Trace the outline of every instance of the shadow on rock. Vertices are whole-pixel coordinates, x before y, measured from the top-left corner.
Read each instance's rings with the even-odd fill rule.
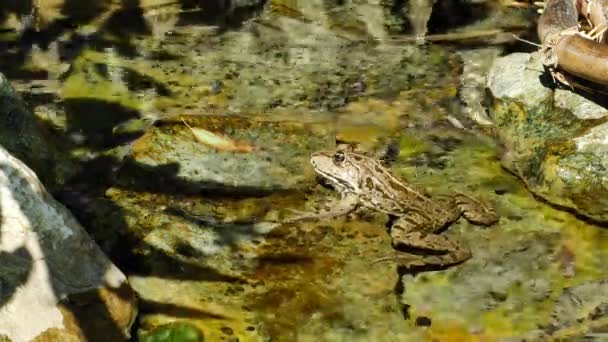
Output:
[[[107,0],[88,2],[84,2],[77,0],[64,0],[63,5],[60,10],[61,16],[56,18],[39,30],[33,24],[39,14],[30,0],[21,2],[17,5],[15,0],[0,4],[0,20],[5,21],[10,14],[22,15],[22,21],[32,21],[23,23],[24,28],[17,40],[0,42],[0,55],[3,60],[10,61],[7,65],[1,65],[4,73],[9,77],[16,77],[30,79],[48,78],[46,74],[38,72],[34,73],[28,71],[25,65],[33,47],[37,46],[46,52],[54,41],[58,43],[61,62],[71,62],[85,46],[96,47],[101,50],[106,47],[115,47],[119,53],[129,57],[134,57],[138,53],[130,40],[134,35],[148,35],[150,31],[143,18],[143,13],[138,0],[122,0],[121,7],[114,11],[102,24],[97,32],[86,36],[73,32],[76,28],[92,24],[101,17],[111,11],[111,1]],[[103,37],[108,34],[116,37],[110,41]],[[68,35],[67,39],[58,40],[64,35]]]
[[[116,181],[113,185],[124,189],[174,195],[195,194],[200,195],[210,199],[233,199],[257,197],[263,197],[282,192],[288,192],[288,190],[278,188],[272,189],[249,186],[232,186],[228,184],[218,182],[208,181],[193,182],[178,176],[179,168],[179,163],[164,164],[160,166],[150,166],[139,163],[128,156],[121,165],[117,177]]]
[[[210,282],[217,282],[243,284],[247,283],[246,279],[223,273],[211,267],[186,261],[176,256],[172,256],[165,252],[146,243],[147,254],[145,258],[139,257],[138,261],[134,261],[129,265],[131,268],[127,270],[130,275],[137,276],[147,276],[158,277],[166,279],[173,279],[190,280]]]
[[[0,57],[2,61],[0,67],[9,78],[46,79],[49,75],[43,70],[34,72],[28,69],[26,64],[34,45],[47,52],[53,43],[58,44],[61,61],[69,63],[87,46],[102,52],[106,48],[114,48],[121,56],[134,57],[140,53],[132,42],[133,37],[151,36],[152,30],[144,15],[145,10],[139,0],[121,0],[120,6],[115,10],[110,0],[87,2],[76,0],[64,0],[60,11],[61,15],[39,29],[33,23],[40,20],[40,10],[31,0],[23,1],[10,0],[0,3],[0,22],[5,22],[13,14],[21,18],[22,32],[16,32],[19,38],[9,41],[0,41]],[[190,25],[194,24],[217,25],[220,31],[239,28],[245,22],[261,13],[265,1],[261,0],[250,5],[238,6],[233,1],[221,1],[179,0],[180,7],[178,25]],[[76,28],[94,24],[98,28],[94,33],[85,35],[75,32]],[[101,24],[95,23],[101,19]],[[50,19],[44,17],[42,21]]]
[[[157,95],[162,96],[171,96],[172,94],[170,90],[167,86],[151,77],[140,73],[132,69],[121,67],[113,67],[113,70],[121,75],[126,86],[130,92],[137,92],[147,90],[154,90]],[[94,67],[98,73],[109,81],[111,76],[107,64],[95,63]]]
[[[93,99],[68,99],[64,102],[66,113],[68,134],[80,135],[79,140],[82,140],[83,144],[96,150],[110,148],[125,142],[116,138],[113,133],[113,128],[118,125],[128,120],[140,117],[139,111],[127,108],[119,104]]]
[[[207,187],[210,194],[215,189],[221,189],[225,192],[215,192],[213,198],[228,198],[232,199],[253,194],[260,196],[260,189],[231,189],[221,184],[193,184],[176,177],[179,168],[179,164],[171,164],[154,167],[139,164],[130,159],[123,165],[119,160],[109,157],[101,157],[91,161],[83,168],[85,172],[72,179],[57,196],[77,217],[89,227],[92,235],[105,252],[109,254],[114,262],[130,274],[145,275],[154,275],[167,278],[178,278],[196,280],[238,282],[243,280],[228,275],[224,275],[208,267],[185,262],[183,258],[202,256],[201,252],[186,244],[178,244],[172,247],[178,256],[169,255],[165,252],[143,242],[143,236],[131,231],[124,217],[123,209],[104,195],[105,190],[113,186],[141,193],[153,193],[175,195],[182,195],[189,193],[201,193],[201,187]],[[244,237],[254,238],[260,234],[256,230],[253,221],[239,221],[226,223],[212,217],[202,217],[190,214],[178,208],[170,207],[164,210],[166,214],[188,221],[205,229],[209,229],[217,233],[216,244],[223,247],[236,248],[238,240]],[[145,256],[146,262],[142,263],[141,258],[133,257],[133,250],[142,248],[150,252]]]
[[[21,285],[25,284],[32,270],[33,264],[33,258],[30,252],[23,246],[22,246],[11,252],[0,251],[0,308],[10,301],[14,293]],[[0,242],[2,237],[0,235]]]
[[[240,28],[247,20],[251,19],[261,13],[267,0],[252,1],[246,6],[236,6],[235,1],[215,0],[210,1],[198,0],[179,0],[182,8],[177,25],[189,25],[193,24],[214,25],[219,27],[221,32]]]
[[[129,303],[123,308],[124,312],[115,311],[111,313],[108,309],[115,297],[111,292],[119,293],[118,297],[134,300],[132,291],[124,281],[119,289],[113,289],[109,286],[105,287],[105,274],[114,266],[109,262],[95,256],[99,252],[92,242],[88,243],[88,237],[85,232],[65,235],[52,228],[55,224],[64,225],[64,230],[71,230],[77,223],[63,216],[59,223],[49,223],[47,211],[57,211],[57,216],[68,215],[55,200],[42,190],[37,189],[36,181],[8,163],[1,163],[0,170],[10,181],[10,186],[4,185],[11,193],[10,197],[18,207],[17,214],[27,215],[23,224],[28,225],[26,234],[5,234],[12,229],[5,229],[2,238],[4,247],[17,243],[24,244],[11,253],[0,252],[2,281],[0,305],[4,306],[9,302],[16,288],[21,288],[21,297],[36,288],[37,296],[46,286],[35,279],[48,279],[53,298],[66,298],[57,305],[62,311],[64,326],[71,334],[75,334],[90,341],[124,340],[125,332],[118,325],[117,321],[124,326],[129,326],[131,315]],[[49,338],[66,338],[65,333],[58,333],[52,328],[41,333]],[[38,273],[48,269],[49,275],[45,276],[31,274],[35,269]],[[40,206],[50,207],[37,214],[41,210]],[[113,308],[116,309],[122,305],[114,303]],[[42,267],[33,264],[46,263]],[[63,244],[62,248],[57,248],[57,244]],[[38,307],[43,311],[49,307]],[[10,190],[18,187],[19,191]],[[41,293],[43,302],[45,294]],[[20,335],[25,332],[17,331]],[[39,255],[32,255],[32,251]],[[13,319],[8,316],[4,319]]]
[[[470,3],[463,0],[458,0],[456,1],[437,1],[433,7],[433,9],[427,25],[430,34],[441,33],[453,28],[467,26],[483,19],[491,12],[491,6],[487,3]]]
[[[190,214],[178,208],[168,207],[165,212],[182,218],[193,223],[214,231],[217,233],[217,238],[215,242],[220,246],[225,246],[230,247],[233,251],[238,249],[238,242],[244,238],[248,240],[251,240],[262,235],[257,231],[255,224],[256,224],[255,220],[222,222],[212,217],[201,217]],[[177,247],[176,251],[180,251]]]
[[[14,14],[20,17],[28,15],[31,13],[32,4],[32,0],[4,0],[0,5],[0,23],[4,23],[8,19],[9,15]]]

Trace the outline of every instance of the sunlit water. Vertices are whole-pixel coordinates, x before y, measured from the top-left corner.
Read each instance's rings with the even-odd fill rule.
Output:
[[[531,30],[525,10],[509,10],[492,2],[472,4],[453,18],[436,6],[428,34],[473,32],[481,38],[463,44],[457,34],[452,41],[416,45],[416,35],[424,32],[429,6],[422,3],[409,19],[399,7],[362,2],[338,5],[331,1],[243,1],[225,2],[165,1],[79,2],[45,1],[34,11],[26,5],[5,5],[0,14],[4,22],[0,70],[6,74],[71,161],[81,166],[55,194],[78,218],[101,247],[128,276],[140,299],[140,315],[133,329],[134,341],[196,341],[203,334],[208,341],[328,341],[491,340],[512,337],[533,339],[562,329],[583,330],[588,321],[565,303],[564,289],[586,283],[585,305],[601,307],[601,286],[593,282],[605,276],[608,238],[604,230],[534,199],[518,179],[500,168],[501,147],[494,139],[484,107],[484,75],[496,54],[521,48],[486,35],[489,28]],[[336,194],[319,185],[307,159],[312,151],[335,146],[336,141],[359,144],[364,150],[379,157],[389,148],[394,173],[432,193],[462,190],[495,203],[502,220],[490,228],[480,228],[461,220],[444,233],[469,245],[474,258],[450,269],[399,277],[396,262],[371,263],[393,253],[385,228],[386,216],[368,212],[336,220],[285,225],[270,230],[266,222],[278,222],[290,209],[312,209],[313,203]]]

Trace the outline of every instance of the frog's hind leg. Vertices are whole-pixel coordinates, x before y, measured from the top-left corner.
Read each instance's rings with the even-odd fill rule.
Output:
[[[401,256],[397,256],[400,265],[407,268],[411,267],[431,265],[438,266],[446,266],[462,262],[470,258],[471,254],[470,250],[466,247],[441,235],[432,233],[426,225],[428,221],[420,214],[416,212],[409,212],[396,221],[390,231],[393,246],[396,250],[405,247],[420,251],[421,255],[416,255],[408,253],[409,257]]]
[[[405,269],[434,268],[444,268],[458,264],[468,260],[471,256],[470,252],[468,254],[463,254],[455,257],[453,254],[439,255],[419,255],[411,253],[396,251],[395,255],[385,257],[374,260],[373,264],[386,261],[394,260],[399,267],[403,267]]]
[[[463,193],[455,193],[453,196],[456,204],[466,219],[472,223],[482,225],[492,225],[498,221],[498,216],[494,207],[486,205],[475,199]]]

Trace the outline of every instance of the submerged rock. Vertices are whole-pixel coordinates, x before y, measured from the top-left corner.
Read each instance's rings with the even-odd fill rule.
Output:
[[[559,305],[553,313],[553,321],[551,325],[551,329],[556,329],[554,336],[559,339],[587,338],[600,337],[605,336],[608,325],[608,279],[601,279],[601,280],[589,282],[566,289],[558,299]]]
[[[306,191],[282,192],[263,197],[235,199],[231,197],[149,193],[113,188],[106,192],[106,199],[114,203],[112,227],[124,227],[119,241],[131,241],[131,246],[120,245],[114,253],[128,253],[130,266],[137,271],[128,279],[141,298],[142,312],[140,326],[142,336],[157,330],[169,335],[162,327],[175,321],[191,323],[210,340],[237,338],[244,341],[314,339],[328,340],[332,339],[398,341],[460,338],[467,340],[478,338],[499,339],[509,338],[537,340],[571,327],[572,319],[562,317],[571,304],[559,297],[578,286],[592,285],[607,272],[608,234],[566,212],[558,210],[535,200],[518,179],[501,168],[498,148],[493,141],[444,125],[407,128],[401,138],[398,158],[393,163],[394,173],[433,194],[459,190],[496,203],[500,222],[484,229],[461,220],[442,233],[469,246],[473,252],[472,259],[446,270],[403,276],[403,291],[398,298],[404,306],[403,312],[395,300],[399,276],[393,261],[373,264],[374,260],[392,254],[390,239],[384,228],[387,218],[381,214],[358,212],[350,217],[311,223],[273,227],[264,223],[276,220],[286,208],[303,209],[334,194],[318,186]],[[589,301],[598,309],[590,313],[582,309],[580,315],[605,316],[600,302],[593,298]],[[95,231],[109,224],[107,219]]]
[[[492,115],[496,125],[499,138],[508,149],[502,161],[505,167],[520,177],[534,193],[559,206],[572,209],[585,216],[598,221],[608,221],[608,197],[604,196],[608,188],[608,143],[605,138],[608,133],[608,103],[599,97],[594,99],[586,94],[578,94],[570,90],[554,89],[547,87],[553,81],[544,71],[537,54],[516,53],[499,58],[495,63],[488,78],[488,87],[493,97]]]
[[[222,339],[248,341],[311,339],[331,340],[342,337],[355,341],[379,340],[398,341],[405,332],[402,327],[403,319],[394,291],[398,278],[395,265],[391,260],[374,268],[372,261],[392,254],[390,239],[379,221],[338,219],[333,221],[279,226],[267,223],[285,207],[300,208],[305,204],[302,195],[294,196],[280,194],[259,198],[213,200],[177,195],[142,194],[111,188],[105,195],[119,206],[115,209],[128,225],[128,234],[121,239],[134,242],[128,262],[139,271],[128,278],[141,302],[140,329],[142,335],[153,336],[159,327],[177,321],[191,324],[204,333],[206,340],[214,341]]]
[[[60,341],[94,341],[109,340],[118,341],[126,339],[136,313],[135,299],[123,273],[114,266],[73,217],[64,207],[49,195],[32,170],[8,153],[4,148],[0,148],[0,207],[2,211],[0,230],[0,322],[0,336],[4,335],[14,342],[24,342],[34,339]]]
[[[464,64],[463,71],[461,78],[461,85],[459,89],[459,96],[465,104],[464,111],[468,117],[480,125],[490,126],[494,123],[488,118],[487,110],[483,102],[485,96],[486,84],[486,76],[493,62],[501,51],[497,48],[487,48],[483,49],[477,48],[459,52]]]
[[[310,185],[315,179],[314,172],[308,167],[310,152],[334,145],[335,135],[333,125],[327,122],[313,123],[290,121],[278,121],[262,120],[233,116],[182,116],[177,118],[161,122],[134,143],[132,151],[122,171],[123,176],[120,183],[131,188],[155,184],[166,189],[178,187],[185,192],[208,191],[219,191],[223,193],[241,194],[245,193],[252,194],[301,188]]]
[[[124,270],[140,299],[139,339],[153,341],[180,339],[219,341],[315,340],[386,341],[473,339],[537,338],[569,326],[579,317],[602,317],[605,306],[591,299],[594,312],[566,317],[568,290],[591,284],[607,272],[608,235],[595,227],[535,200],[517,179],[500,168],[498,148],[488,139],[476,139],[461,109],[457,91],[472,109],[481,110],[479,78],[465,78],[460,88],[461,59],[453,51],[437,45],[415,47],[398,41],[388,41],[381,9],[377,4],[328,1],[271,1],[262,15],[233,29],[188,24],[178,12],[180,4],[167,6],[174,14],[145,16],[149,22],[156,21],[152,37],[118,36],[140,56],[124,55],[118,45],[105,49],[86,48],[78,55],[61,85],[66,114],[56,116],[67,132],[81,135],[85,145],[96,151],[113,147],[125,137],[139,137],[126,151],[126,162],[115,168],[113,157],[91,165],[109,164],[118,177],[96,189],[98,171],[84,175],[73,193],[75,214],[86,223],[92,235]],[[334,145],[334,137],[343,142],[358,142],[376,154],[391,144],[395,172],[432,193],[458,189],[496,202],[501,222],[490,228],[473,227],[463,219],[442,233],[468,245],[474,258],[449,270],[403,276],[403,292],[397,296],[399,275],[394,260],[374,264],[374,260],[393,254],[383,215],[360,212],[345,218],[311,223],[276,226],[286,209],[308,210],[330,193],[314,183],[314,173],[308,162],[310,151]],[[479,70],[465,57],[464,73],[471,77]],[[462,122],[463,129],[452,130],[450,116]],[[496,25],[494,21],[487,21],[477,29]],[[490,50],[483,60],[495,58]],[[463,91],[473,85],[475,92]]]
[[[605,261],[608,256],[608,232],[578,219],[573,215],[536,200],[516,177],[504,171],[500,163],[500,151],[491,139],[474,137],[452,129],[439,128],[423,132],[412,130],[404,137],[400,156],[395,165],[396,171],[412,183],[433,193],[464,191],[495,203],[500,219],[498,223],[486,228],[473,225],[461,219],[442,233],[468,246],[472,251],[473,257],[462,264],[440,271],[404,275],[402,301],[407,307],[408,324],[414,333],[419,333],[417,340],[527,340],[536,341],[561,336],[574,336],[567,331],[574,326],[581,337],[592,327],[605,329],[608,324],[606,312],[602,312],[603,292],[599,290],[608,271]],[[575,301],[580,298],[581,302],[573,306],[568,297]],[[588,319],[583,323],[579,323],[578,318]],[[420,158],[427,153],[431,158]]]

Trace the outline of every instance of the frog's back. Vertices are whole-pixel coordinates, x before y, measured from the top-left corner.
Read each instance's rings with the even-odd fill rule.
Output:
[[[364,206],[395,215],[399,215],[414,210],[421,210],[425,207],[434,207],[432,200],[426,193],[395,177],[390,171],[378,161],[368,157],[360,160],[361,164],[360,185],[359,185],[361,201]]]

